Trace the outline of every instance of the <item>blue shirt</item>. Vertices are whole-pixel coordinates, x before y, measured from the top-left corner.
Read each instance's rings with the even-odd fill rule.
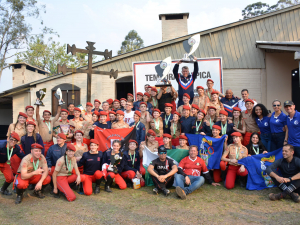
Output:
[[[273,117],[275,116],[275,112],[273,112],[270,119],[270,125],[271,133],[280,133],[284,132],[283,129],[283,128],[287,123],[287,115],[282,112],[281,113],[277,118]]]
[[[49,148],[47,152],[46,159],[48,167],[49,168],[53,167],[51,166],[56,166],[56,163],[59,158],[63,156],[64,156],[67,146],[66,142],[61,148],[58,144],[53,145]]]
[[[291,120],[287,115],[287,119],[288,135],[288,144],[290,144],[293,146],[300,147],[300,114],[296,109],[294,117]]]
[[[139,152],[137,149],[135,152],[135,158],[134,155],[129,156],[129,151],[127,151],[123,152],[123,154],[124,166],[123,171],[129,171],[131,170],[135,172],[135,173],[140,170],[140,161]],[[131,161],[134,160],[134,162]]]
[[[193,132],[192,127],[195,122],[196,118],[194,117],[189,116],[188,118],[183,117],[182,116],[180,120],[181,126],[181,133],[188,133],[192,134]]]
[[[134,111],[137,110],[139,110],[140,104],[142,101],[137,101],[133,103],[133,107]]]
[[[161,116],[163,120],[163,132],[169,134],[171,134],[171,128],[170,130],[171,124],[171,120],[173,119],[173,115],[171,113],[168,117],[166,114],[167,113],[162,113]],[[166,118],[169,119],[167,125],[166,123],[166,119],[165,121]],[[167,127],[166,129],[166,124],[167,126]]]
[[[139,121],[137,125],[136,126],[136,139],[135,139],[138,143],[138,147],[142,141],[145,141],[145,125],[141,122]],[[133,123],[129,124],[130,127],[134,125],[135,122],[131,122]]]
[[[87,152],[83,153],[82,157],[78,163],[77,162],[78,166],[79,167],[83,166],[83,174],[92,175],[98,170],[101,170],[102,168],[102,159],[103,153],[100,151],[99,150],[97,154],[92,154],[89,152]],[[48,156],[48,153],[47,154]]]
[[[261,120],[257,118],[254,120],[256,120],[256,124],[257,124],[259,128],[261,133],[263,134],[267,133],[271,133],[270,126],[270,117],[266,116],[261,119]]]

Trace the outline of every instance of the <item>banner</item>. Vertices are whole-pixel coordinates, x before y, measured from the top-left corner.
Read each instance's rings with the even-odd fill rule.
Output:
[[[266,154],[261,154],[247,157],[242,159],[238,161],[238,163],[245,166],[248,171],[248,177],[247,182],[246,189],[251,190],[262,190],[262,189],[274,187],[275,185],[271,179],[271,177],[265,172],[266,168],[270,165],[276,160],[283,158],[282,153],[282,148],[279,149]]]
[[[198,151],[199,149],[198,155],[205,161],[206,165],[209,170],[214,169],[220,169],[220,163],[223,152],[223,146],[226,135],[225,135],[220,138],[213,138],[211,137],[198,134],[186,134],[190,146],[194,145],[198,146]]]
[[[208,78],[214,80],[214,86],[213,88],[223,93],[223,85],[222,62],[222,57],[217,57],[215,58],[201,58],[197,59],[199,70],[197,78],[194,83],[195,93],[195,97],[197,94],[196,86],[201,86],[206,87],[206,82]],[[147,84],[154,87],[157,82],[158,76],[154,67],[162,61],[144,61],[142,62],[133,62],[133,88],[134,88],[133,92],[136,100],[136,93],[140,92],[144,93],[144,85]],[[172,68],[166,78],[171,81],[173,87],[178,91],[178,84],[176,81],[172,71],[174,66],[179,60],[172,60]],[[177,72],[181,73],[182,67],[187,66],[191,74],[194,70],[194,63],[183,63],[179,65],[179,71]]]
[[[95,139],[99,142],[99,150],[103,152],[112,147],[112,142],[115,140],[120,140],[122,145],[120,151],[124,151],[128,150],[128,141],[131,139],[136,140],[136,129],[135,127],[131,128],[115,129],[104,129],[97,127],[94,130],[94,135]]]

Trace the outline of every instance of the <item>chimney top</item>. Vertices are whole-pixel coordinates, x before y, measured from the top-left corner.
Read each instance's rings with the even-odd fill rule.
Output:
[[[189,17],[189,13],[172,13],[168,14],[159,14],[159,20],[161,20],[163,15],[164,17],[165,15],[165,19],[167,20],[178,19],[183,19],[183,16],[187,16],[187,20]]]

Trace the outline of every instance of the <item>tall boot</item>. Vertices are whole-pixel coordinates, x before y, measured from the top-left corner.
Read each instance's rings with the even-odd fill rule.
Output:
[[[25,190],[26,189],[19,189],[18,190],[17,185],[15,185],[16,193],[17,193],[17,197],[15,203],[16,204],[20,204],[21,203],[23,198],[23,194]]]
[[[83,186],[83,185],[81,182],[79,185],[79,189],[78,194],[84,195]]]
[[[11,193],[6,189],[9,187],[10,183],[7,183],[6,180],[0,190],[0,193],[4,195],[12,195],[12,193]]]
[[[95,183],[96,183],[95,190],[94,189],[94,194],[96,194],[100,193],[100,185],[102,180],[101,179],[97,179]]]
[[[245,176],[239,176],[240,186],[242,188],[246,188],[247,179],[247,175]]]
[[[105,191],[108,192],[112,192],[111,188],[110,190],[111,183],[112,185],[113,179],[109,176],[107,176],[107,179],[105,183]]]
[[[132,180],[127,178],[125,181],[126,183],[128,188],[132,188],[133,186]]]

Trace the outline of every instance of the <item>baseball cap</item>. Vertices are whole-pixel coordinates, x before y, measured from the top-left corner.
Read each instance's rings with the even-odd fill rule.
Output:
[[[291,101],[285,101],[284,103],[284,107],[289,106],[291,106],[295,104]]]

